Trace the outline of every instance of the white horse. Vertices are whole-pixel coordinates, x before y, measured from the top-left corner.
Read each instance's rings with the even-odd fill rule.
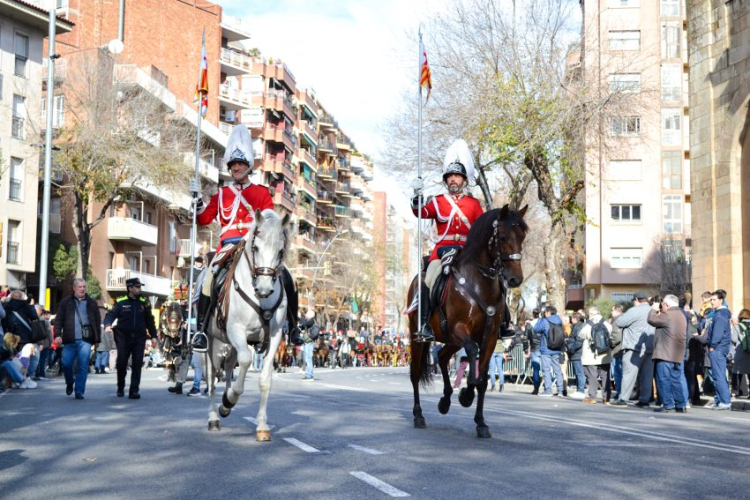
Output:
[[[267,343],[259,384],[261,396],[257,417],[256,441],[271,441],[271,434],[267,422],[266,410],[268,395],[272,386],[273,357],[277,350],[282,336],[282,326],[286,317],[287,299],[280,277],[289,240],[288,228],[289,216],[285,215],[283,219],[273,210],[267,209],[262,212],[255,210],[255,222],[250,226],[243,252],[236,257],[239,261],[229,284],[229,305],[226,317],[226,327],[223,331],[217,323],[218,311],[213,312],[208,330],[208,349],[205,359],[210,402],[208,421],[208,430],[221,430],[218,416],[227,417],[244,391],[245,377],[252,360],[249,341]],[[226,387],[218,413],[214,400],[214,366],[218,366],[224,343],[230,347],[224,363],[226,374]],[[232,385],[232,374],[235,362],[239,362],[239,373],[236,382]]]

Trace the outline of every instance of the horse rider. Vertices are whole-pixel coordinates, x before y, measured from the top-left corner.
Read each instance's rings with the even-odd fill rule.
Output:
[[[253,184],[249,177],[253,169],[254,158],[252,140],[247,127],[241,124],[234,127],[223,158],[234,181],[219,188],[206,205],[202,200],[200,182],[194,178],[190,184],[190,192],[196,201],[197,221],[199,225],[208,225],[217,219],[221,226],[220,243],[217,253],[225,245],[239,243],[247,234],[254,220],[254,210],[274,209],[273,202],[267,187]],[[213,281],[214,266],[212,262],[203,285],[197,308],[197,332],[193,337],[192,348],[201,353],[207,349],[207,338],[205,332],[210,319],[211,299],[211,289]],[[281,280],[287,297],[287,317],[291,342],[296,345],[303,344],[297,326],[298,304],[298,295],[294,281],[286,266],[282,266]]]
[[[428,198],[422,204],[421,218],[435,220],[437,226],[438,238],[429,258],[429,262],[424,281],[431,285],[440,273],[442,256],[449,251],[463,247],[466,243],[469,230],[476,220],[484,211],[479,201],[466,192],[470,178],[474,178],[474,166],[471,153],[465,141],[457,140],[449,148],[445,157],[442,179],[449,192]],[[422,281],[420,292],[422,332],[416,341],[429,342],[435,339],[428,320],[431,314],[428,286]],[[415,192],[411,205],[414,215],[419,216],[419,204],[423,186],[420,178],[413,185]]]

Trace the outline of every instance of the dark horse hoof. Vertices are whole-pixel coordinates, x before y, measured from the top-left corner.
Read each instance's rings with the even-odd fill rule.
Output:
[[[472,406],[475,395],[474,391],[467,388],[464,388],[460,391],[458,399],[462,407],[468,408]]]
[[[417,428],[422,429],[426,428],[426,422],[424,417],[415,417],[414,420],[414,427]]]
[[[492,436],[489,427],[485,425],[486,426],[477,426],[476,431],[477,429],[477,437],[480,438],[491,438]]]
[[[224,406],[220,406],[218,410],[219,415],[223,418],[225,418],[229,416],[231,412],[231,409],[225,408]]]
[[[211,431],[219,431],[221,428],[220,421],[216,420],[213,420],[208,422],[208,430]]]
[[[450,408],[451,402],[450,398],[443,396],[439,401],[438,405],[438,409],[441,414],[447,414]]]

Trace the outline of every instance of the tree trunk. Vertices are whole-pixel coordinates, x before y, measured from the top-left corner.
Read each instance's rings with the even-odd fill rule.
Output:
[[[488,211],[492,209],[493,207],[492,195],[490,191],[484,171],[480,168],[477,169],[478,179],[478,183],[481,189],[486,202],[487,208]]]
[[[84,205],[83,201],[77,193],[74,194],[75,200],[75,204],[73,212],[73,216],[74,222],[73,227],[77,242],[78,252],[78,263],[77,267],[79,274],[78,276],[85,279],[88,273],[88,266],[90,250],[90,233],[91,229],[87,222],[87,210]]]
[[[553,219],[552,226],[545,247],[544,255],[545,263],[545,280],[547,291],[548,302],[562,312],[565,306],[565,281],[563,277],[562,262],[561,256],[563,242],[565,238],[563,225],[560,219]]]

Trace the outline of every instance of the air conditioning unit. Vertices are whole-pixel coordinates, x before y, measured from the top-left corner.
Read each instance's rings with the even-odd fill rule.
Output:
[[[229,110],[231,111],[226,111],[225,116],[224,114],[223,120],[228,123],[235,123],[236,119],[237,113],[235,110]]]

